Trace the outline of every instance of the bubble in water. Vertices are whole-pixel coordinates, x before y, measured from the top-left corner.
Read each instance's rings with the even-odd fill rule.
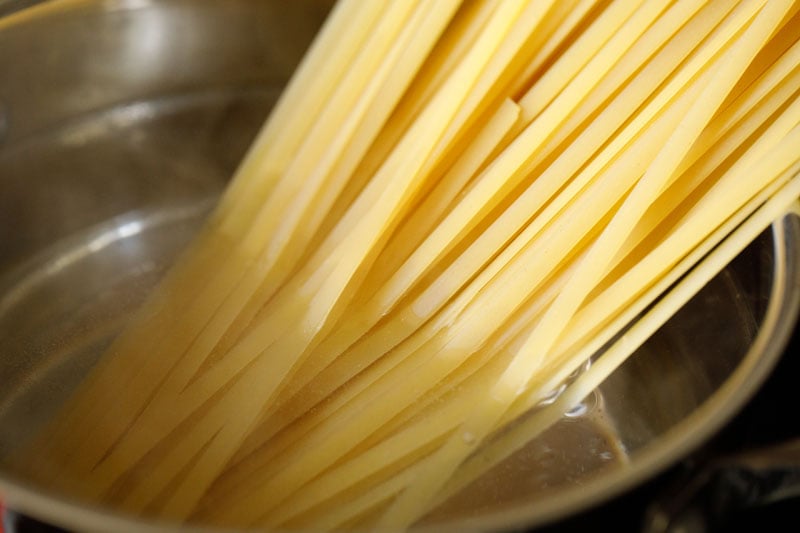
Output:
[[[565,416],[572,418],[583,416],[596,407],[598,402],[597,391],[592,391],[582,402],[576,405],[566,412]]]
[[[549,405],[555,402],[556,400],[566,388],[566,384],[559,385],[560,386],[544,396],[539,403],[541,405]]]
[[[583,401],[569,409],[565,414],[566,417],[574,418],[582,416],[588,412],[588,406]]]
[[[589,370],[592,364],[591,358],[585,359],[585,361],[569,374],[565,380],[568,384],[572,382],[584,373]]]

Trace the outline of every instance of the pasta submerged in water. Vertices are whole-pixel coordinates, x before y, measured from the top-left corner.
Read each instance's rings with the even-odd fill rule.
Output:
[[[41,472],[42,481],[124,511],[174,521],[241,527],[337,529],[359,526],[407,527],[535,436],[596,387],[685,301],[800,195],[800,17],[797,2],[785,0],[622,0],[396,0],[389,2],[339,1],[206,226],[70,401],[25,453],[58,466]],[[595,363],[568,385],[556,402],[519,421],[592,356]],[[596,352],[624,330],[624,340]]]

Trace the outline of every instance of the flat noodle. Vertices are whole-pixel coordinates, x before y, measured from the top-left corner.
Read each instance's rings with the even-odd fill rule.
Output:
[[[388,2],[340,0],[246,157],[207,225],[59,415],[18,456],[44,483],[126,512],[201,525],[294,529],[407,528],[543,431],[598,385],[725,264],[797,198],[800,136],[800,3],[787,0],[568,0],[395,0]],[[564,387],[570,374],[592,356],[595,364]],[[541,401],[561,387],[563,393],[545,407]],[[596,351],[624,332],[623,337],[601,353]]]
[[[772,222],[785,213],[800,195],[800,178],[796,177],[800,168],[796,165],[783,175],[786,179],[783,186],[769,191],[767,202],[753,212],[743,225],[732,230],[741,220],[710,237],[706,249],[710,248],[717,239],[724,243],[695,265],[687,264],[691,271],[672,289],[668,291],[650,311],[640,319],[594,363],[592,369],[581,376],[560,395],[550,408],[543,409],[495,440],[481,452],[480,456],[467,460],[450,481],[438,500],[443,501],[520,448],[555,422],[570,407],[582,401],[633,353],[715,275],[723,268]],[[521,397],[520,406],[517,411],[526,412],[540,401],[539,397]],[[759,204],[763,197],[742,210],[743,215]]]
[[[420,477],[405,490],[381,519],[379,525],[408,524],[419,518],[421,506],[432,498],[459,463],[474,449],[474,442],[486,438],[513,401],[522,391],[563,330],[565,324],[580,305],[593,284],[615,253],[629,228],[669,181],[676,168],[706,124],[749,62],[777,28],[790,6],[789,2],[775,2],[767,5],[756,17],[752,24],[734,44],[716,69],[715,81],[707,85],[676,130],[676,134],[670,137],[598,241],[593,244],[589,256],[584,258],[579,269],[553,303],[501,378],[492,388],[486,399],[464,424],[460,430],[471,438],[452,437],[433,457],[424,477]],[[733,59],[743,57],[748,59],[744,64]]]

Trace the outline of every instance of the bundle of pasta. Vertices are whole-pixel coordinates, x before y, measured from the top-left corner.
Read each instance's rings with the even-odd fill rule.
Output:
[[[49,457],[42,479],[125,511],[168,519],[230,526],[340,528],[358,525],[406,527],[550,425],[601,382],[673,312],[798,196],[800,147],[800,20],[797,3],[786,0],[619,0],[396,0],[384,2],[340,0],[204,229],[62,412],[29,449],[37,462]],[[557,401],[518,421],[594,354],[594,364],[566,387]],[[598,351],[625,330],[623,338]]]

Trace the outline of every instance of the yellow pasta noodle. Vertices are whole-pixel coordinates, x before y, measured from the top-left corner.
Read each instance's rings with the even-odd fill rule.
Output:
[[[797,198],[800,149],[800,3],[789,0],[394,0],[383,2],[340,0],[199,235],[53,421],[19,455],[30,465],[43,455],[58,468],[39,472],[41,481],[130,514],[200,525],[292,529],[407,528],[542,432],[601,383],[677,309]],[[591,357],[594,364],[574,376]]]

